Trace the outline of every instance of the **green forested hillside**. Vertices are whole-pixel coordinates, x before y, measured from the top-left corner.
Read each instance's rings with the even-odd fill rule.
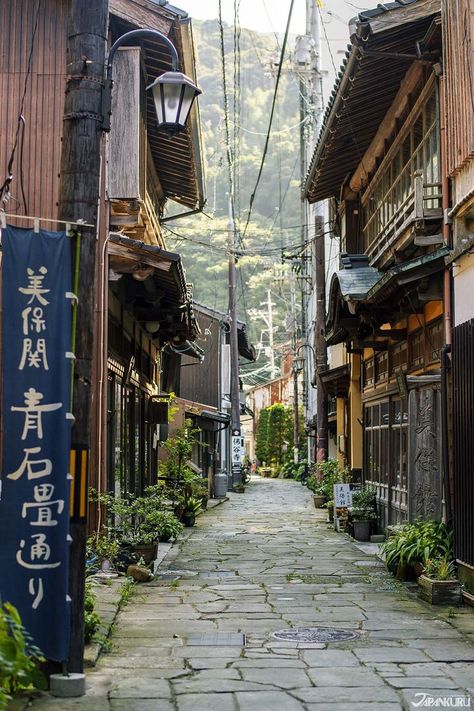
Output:
[[[270,288],[278,312],[276,318],[282,322],[288,309],[289,297],[288,279],[281,272],[281,246],[292,246],[300,243],[299,85],[287,59],[278,94],[279,98],[266,163],[254,204],[250,223],[245,238],[239,246],[242,253],[239,263],[239,318],[248,320],[254,341],[258,341],[263,322],[247,318],[246,310],[260,306]],[[204,214],[167,223],[166,239],[169,247],[182,253],[189,281],[193,282],[195,299],[214,308],[227,310],[227,194],[229,189],[219,28],[217,21],[194,21],[193,26],[197,60],[198,82],[203,92],[199,100],[203,133],[208,203]],[[230,139],[235,181],[235,210],[237,226],[243,231],[264,145],[275,84],[275,65],[280,55],[275,36],[242,29],[240,36],[240,53],[234,53],[234,28],[225,26],[226,74],[228,95]],[[240,60],[240,83],[233,80]],[[279,335],[284,336],[283,326]]]

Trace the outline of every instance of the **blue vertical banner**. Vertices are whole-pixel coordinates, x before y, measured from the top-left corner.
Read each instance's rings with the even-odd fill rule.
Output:
[[[71,441],[70,395],[71,379],[71,245],[67,234],[8,227],[2,230],[2,260],[3,452],[0,480],[0,599],[14,604],[19,610],[24,626],[47,659],[65,661],[68,655],[69,627],[68,576],[69,542],[69,461]]]

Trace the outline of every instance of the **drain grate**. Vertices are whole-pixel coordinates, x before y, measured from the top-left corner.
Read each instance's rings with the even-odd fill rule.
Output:
[[[299,627],[297,628],[280,630],[273,633],[273,637],[279,640],[297,642],[309,642],[328,643],[343,642],[353,640],[359,638],[359,633],[353,630],[324,627]]]

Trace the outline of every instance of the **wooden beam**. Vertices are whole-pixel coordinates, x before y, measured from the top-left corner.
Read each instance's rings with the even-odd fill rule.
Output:
[[[374,329],[374,337],[389,338],[393,340],[402,341],[407,338],[407,329],[390,329],[386,330],[382,329]]]
[[[440,245],[444,243],[444,239],[442,234],[429,235],[421,234],[417,234],[414,238],[414,244],[417,246],[423,246],[423,247]]]

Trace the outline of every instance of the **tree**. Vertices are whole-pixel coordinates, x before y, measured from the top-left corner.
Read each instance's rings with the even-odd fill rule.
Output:
[[[268,438],[269,408],[265,408],[261,410],[258,422],[256,436],[256,446],[255,450],[257,458],[261,462],[268,462]]]

